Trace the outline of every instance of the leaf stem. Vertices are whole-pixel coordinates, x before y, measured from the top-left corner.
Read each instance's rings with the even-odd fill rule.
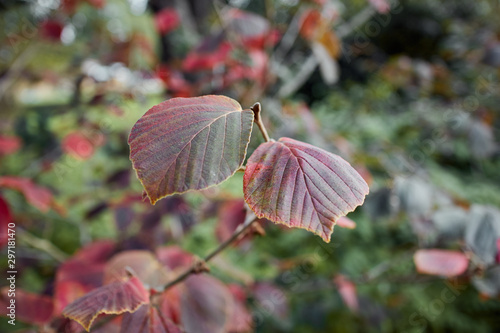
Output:
[[[185,279],[192,274],[196,274],[208,270],[206,263],[216,256],[240,237],[244,232],[250,228],[257,219],[254,213],[248,210],[246,219],[244,223],[238,226],[238,227],[232,235],[232,236],[222,243],[215,249],[207,255],[202,259],[196,262],[188,269],[176,278],[168,283],[163,287],[163,291],[181,282]]]
[[[20,240],[33,248],[44,252],[60,263],[64,262],[68,256],[62,251],[54,245],[49,241],[44,239],[39,238],[20,228],[18,232],[20,235]]]
[[[271,141],[271,140],[264,125],[260,113],[261,115],[261,105],[258,101],[250,108],[253,112],[254,114],[254,118],[255,122],[259,128],[263,136],[265,141],[267,142]]]

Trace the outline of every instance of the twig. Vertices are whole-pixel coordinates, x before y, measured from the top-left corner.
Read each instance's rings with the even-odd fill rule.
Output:
[[[206,263],[216,256],[235,241],[249,228],[250,228],[257,219],[257,218],[253,212],[248,211],[246,221],[238,227],[235,231],[232,236],[207,255],[200,261],[198,261],[191,267],[172,281],[166,284],[162,289],[165,290],[181,282],[185,279],[192,274],[195,274],[207,270]]]
[[[312,74],[316,68],[319,63],[315,55],[311,54],[306,60],[302,66],[300,70],[293,79],[289,81],[279,89],[278,93],[278,97],[282,98],[290,95],[297,91],[307,80]]]
[[[281,99],[294,93],[304,84],[314,71],[319,63],[314,54],[310,54],[293,80],[290,80],[280,88],[277,94]],[[345,37],[367,21],[375,12],[374,8],[370,6],[361,11],[348,22],[343,24],[337,28],[337,35],[340,40]]]
[[[68,256],[58,248],[48,241],[44,239],[39,238],[22,229],[17,229],[20,235],[19,239],[23,242],[34,248],[42,251],[46,253],[59,262],[64,262]]]
[[[175,0],[175,6],[181,18],[182,26],[185,31],[185,36],[189,36],[194,39],[196,43],[200,40],[200,36],[196,27],[196,24],[191,14],[188,2],[184,0]]]
[[[280,67],[280,60],[282,60],[292,47],[299,33],[300,29],[300,23],[299,21],[305,11],[302,5],[297,11],[289,24],[287,29],[271,58],[271,63],[273,67],[275,66]]]
[[[373,6],[368,6],[356,15],[348,22],[341,25],[336,29],[336,34],[339,39],[343,38],[347,36],[370,19],[376,12]]]
[[[259,128],[263,136],[265,141],[267,142],[271,141],[261,117],[261,107],[260,103],[256,102],[250,109],[254,112],[254,116],[255,122]]]

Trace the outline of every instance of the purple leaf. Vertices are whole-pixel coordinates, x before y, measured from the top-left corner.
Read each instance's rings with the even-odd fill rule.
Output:
[[[329,242],[335,224],[338,219],[362,204],[369,190],[368,185],[351,165],[338,156],[308,144],[287,138],[281,138],[278,142],[273,141],[261,144],[248,160],[244,178],[244,194],[246,202],[259,218],[266,218],[276,223],[284,224],[289,227],[294,227],[306,229],[322,237],[325,242]]]
[[[112,283],[94,290],[70,304],[63,310],[63,315],[78,322],[88,331],[93,322],[99,314],[120,314],[126,312],[135,312],[141,305],[149,303],[149,293],[138,278],[133,277],[129,279]]]
[[[254,116],[252,110],[243,110],[238,102],[224,96],[209,95],[195,98],[173,98],[153,107],[133,126],[129,139],[131,161],[152,203],[171,194],[203,189],[220,183],[234,174],[244,161],[253,123]]]

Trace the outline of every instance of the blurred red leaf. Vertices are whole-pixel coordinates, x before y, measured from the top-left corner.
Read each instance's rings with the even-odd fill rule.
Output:
[[[388,13],[390,9],[390,5],[389,1],[385,0],[368,0],[369,2],[379,13],[384,14]]]
[[[51,297],[44,295],[40,295],[28,292],[18,288],[14,288],[11,292],[7,286],[2,288],[0,298],[0,306],[2,310],[1,314],[5,316],[10,313],[14,313],[14,318],[27,323],[39,325],[48,323],[52,318],[54,307]],[[15,300],[13,312],[8,307],[12,305],[11,300]],[[8,293],[15,292],[15,296],[10,297]]]
[[[0,187],[4,187],[16,190],[22,193],[25,197],[28,202],[29,203],[38,209],[43,212],[47,212],[50,208],[53,203],[53,197],[51,192],[47,188],[43,187],[37,185],[27,178],[12,176],[6,176],[4,177],[0,177]]]
[[[497,248],[498,250],[496,258],[496,262],[499,263],[500,263],[500,238],[498,239],[497,240]]]
[[[111,258],[106,267],[104,274],[104,284],[122,280],[122,279],[128,275],[127,271],[132,270],[133,274],[139,278],[146,287],[160,290],[169,280],[168,274],[166,270],[151,252],[143,250],[133,250],[121,252]]]
[[[73,280],[64,280],[57,282],[55,290],[55,310],[54,314],[60,315],[65,307],[78,299],[82,297],[89,292],[99,287],[101,283],[97,283],[94,287],[87,284],[83,284],[82,282]],[[90,276],[94,276],[98,275],[102,278],[102,270],[96,273],[94,270],[90,271],[87,269],[80,269],[77,267],[73,267],[76,268],[75,272],[78,272],[85,276],[83,277],[88,280]]]
[[[104,263],[107,261],[115,249],[116,245],[113,241],[109,240],[99,240],[85,246],[80,249],[72,258],[81,262],[86,262],[95,264]]]
[[[126,312],[135,312],[141,305],[149,303],[149,293],[144,287],[140,280],[136,276],[129,279],[116,282],[109,284],[94,290],[70,304],[63,310],[63,315],[78,322],[88,331],[94,320],[101,314],[120,314]]]
[[[245,203],[243,199],[235,199],[226,201],[221,205],[218,211],[218,221],[215,232],[218,239],[221,242],[229,239],[239,225],[245,221],[246,214]]]
[[[185,78],[181,72],[169,69],[167,66],[163,65],[158,68],[157,73],[158,77],[162,80],[171,94],[175,97],[191,97],[193,94],[193,88]]]
[[[120,333],[180,333],[182,332],[169,318],[165,317],[163,313],[156,308],[148,304],[140,306],[138,310],[132,313],[125,313],[123,317]]]
[[[335,285],[336,284],[339,293],[344,302],[348,307],[351,311],[355,312],[355,313],[359,311],[359,305],[357,296],[356,287],[353,282],[352,282],[342,275],[337,275],[334,280]]]
[[[132,129],[129,137],[130,155],[134,168],[148,195],[152,204],[163,197],[173,194],[202,189],[218,184],[232,176],[243,163],[252,130],[254,116],[252,110],[242,110],[240,104],[234,100],[224,96],[209,95],[195,98],[173,98],[155,106],[139,119]]]
[[[244,177],[244,190],[245,200],[249,206],[260,218],[264,217],[276,223],[284,224],[289,227],[303,228],[321,236],[325,242],[329,242],[336,221],[362,204],[369,189],[366,183],[358,173],[342,158],[314,146],[288,138],[282,138],[278,141],[272,141],[260,145],[249,158]]]
[[[164,8],[156,14],[154,19],[156,28],[160,34],[165,34],[175,29],[179,26],[180,22],[179,16],[176,10],[171,8]]]
[[[204,44],[192,51],[188,53],[182,64],[182,69],[188,72],[192,72],[208,70],[213,70],[216,66],[220,64],[224,64],[227,60],[232,49],[232,47],[229,42],[225,41],[221,41],[215,48],[210,48],[205,50]]]
[[[194,259],[193,255],[183,250],[177,246],[167,246],[156,249],[156,255],[158,259],[163,265],[167,267],[171,270],[174,270],[180,268],[185,268],[191,266],[193,263],[193,259]]]
[[[230,320],[233,309],[232,298],[227,287],[213,277],[204,275],[192,275],[186,279],[184,284],[185,290],[181,296],[181,321],[186,332],[201,332],[205,333],[220,332],[225,332]]]
[[[438,275],[442,276],[451,277],[463,274],[467,270],[469,262],[468,258],[462,252],[437,249],[423,249],[417,251],[414,256],[414,261],[418,272],[424,274]]]
[[[64,152],[77,159],[86,160],[90,158],[94,153],[94,145],[86,136],[79,132],[74,132],[67,135],[62,141],[62,148]]]
[[[40,28],[41,36],[44,38],[48,40],[55,41],[60,41],[60,38],[64,27],[63,23],[60,22],[55,20],[46,20],[40,23]]]
[[[159,300],[159,308],[162,314],[176,324],[181,324],[181,291],[182,285],[175,285],[169,288],[162,293]]]
[[[358,173],[362,176],[366,183],[370,186],[373,182],[373,177],[369,170],[364,166],[358,165],[357,165],[354,167]]]
[[[300,33],[302,37],[312,43],[316,43],[322,46],[327,52],[332,59],[338,58],[340,54],[341,48],[340,41],[334,32],[331,28],[331,20],[323,16],[321,12],[315,9],[311,9],[302,14],[300,26]]]
[[[233,308],[233,312],[228,325],[227,331],[231,333],[239,333],[252,332],[253,324],[253,320],[252,315],[246,306],[246,302],[247,298],[246,294],[244,290],[241,286],[234,284],[228,286],[228,288],[233,297],[234,303]]]
[[[101,286],[104,274],[104,270],[106,262],[114,251],[115,245],[112,241],[102,240],[90,244],[82,248],[71,258],[60,266],[56,274],[55,289],[55,314],[60,314],[65,307],[72,302],[81,297],[90,291]]]
[[[228,87],[233,84],[237,81],[245,79],[248,80],[252,80],[264,86],[269,76],[268,67],[268,58],[267,54],[263,51],[259,50],[252,50],[248,52],[248,55],[250,62],[249,64],[237,62],[228,68],[224,76],[224,85]]]
[[[0,197],[0,249],[8,243],[8,225],[13,221],[11,213],[8,204],[5,199],[1,196]]]
[[[6,155],[11,154],[17,151],[21,146],[21,141],[18,137],[12,136],[1,136],[0,134],[0,155]]]
[[[315,9],[311,9],[304,12],[301,17],[300,24],[300,29],[299,31],[301,36],[305,39],[309,40],[313,40],[315,35],[318,24],[322,19],[321,12]]]
[[[340,227],[350,229],[355,229],[356,227],[356,223],[352,220],[344,216],[341,216],[337,221],[336,225],[337,225]]]

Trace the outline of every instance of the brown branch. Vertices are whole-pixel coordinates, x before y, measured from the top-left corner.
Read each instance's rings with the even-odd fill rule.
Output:
[[[254,112],[254,116],[255,122],[259,128],[263,136],[265,141],[267,142],[271,141],[271,140],[264,125],[260,113],[261,115],[261,106],[259,102],[256,102],[250,109]]]
[[[197,274],[208,270],[206,263],[216,256],[230,245],[246,232],[253,224],[257,219],[254,213],[248,210],[247,216],[245,222],[238,227],[235,231],[231,237],[222,243],[215,249],[207,255],[202,259],[196,262],[188,269],[183,273],[173,280],[168,283],[163,287],[163,291],[183,281],[192,274]]]

